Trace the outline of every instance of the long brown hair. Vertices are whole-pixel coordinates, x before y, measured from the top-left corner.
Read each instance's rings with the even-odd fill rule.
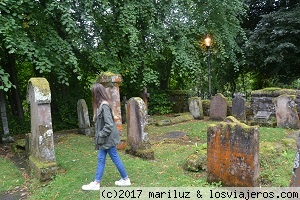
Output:
[[[110,107],[112,106],[111,99],[105,88],[102,84],[98,83],[94,83],[92,87],[92,102],[94,118],[95,120],[97,113],[97,109],[103,101],[107,101],[108,102]]]

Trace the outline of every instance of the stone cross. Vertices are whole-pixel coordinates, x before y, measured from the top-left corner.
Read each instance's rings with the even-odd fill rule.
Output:
[[[88,108],[86,103],[84,99],[79,99],[77,103],[77,108],[78,120],[79,130],[78,128],[78,133],[88,135],[86,136],[91,136],[90,121],[88,112]]]
[[[141,95],[140,93],[141,97],[143,100],[146,106],[147,111],[148,109],[148,98],[150,97],[150,93],[147,92],[147,88],[145,87],[141,93]]]
[[[245,124],[241,123],[236,119],[231,116],[224,119],[224,121],[217,124],[212,124],[208,126],[207,131],[207,179],[209,183],[221,181],[223,186],[232,187],[254,187],[258,186],[259,168],[259,129],[255,126],[248,126]]]
[[[98,82],[100,83],[105,87],[106,87],[108,93],[111,97],[112,102],[113,106],[112,110],[113,110],[114,115],[114,119],[117,125],[120,135],[123,135],[122,119],[121,110],[121,104],[120,99],[119,86],[122,80],[122,79],[121,75],[115,74],[109,72],[105,72],[98,77]]]
[[[143,100],[139,97],[133,97],[128,100],[127,107],[127,116],[126,114],[127,120],[127,139],[128,147],[125,151],[126,153],[139,157],[147,159],[154,159],[154,153],[151,147],[148,136],[148,133],[146,133],[147,121],[147,111],[146,106]]]
[[[31,132],[29,135],[29,145],[28,143],[29,151],[29,165],[34,175],[38,180],[43,181],[50,179],[54,176],[57,170],[57,166],[55,154],[53,134],[52,126],[51,109],[50,105],[51,101],[51,94],[49,85],[48,81],[44,78],[31,78],[28,84],[28,88],[27,99],[30,104],[31,124]]]

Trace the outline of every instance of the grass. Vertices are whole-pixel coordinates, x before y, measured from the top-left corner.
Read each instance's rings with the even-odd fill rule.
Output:
[[[199,121],[194,120],[169,126],[164,126],[160,127],[152,125],[148,125],[148,131],[155,155],[155,160],[151,161],[147,161],[125,154],[124,151],[119,151],[122,160],[132,181],[133,187],[203,187],[210,185],[206,182],[206,175],[205,171],[197,172],[191,172],[185,171],[182,167],[185,159],[196,150],[196,144],[205,143],[207,138],[206,127],[212,122],[203,120]],[[93,143],[93,139],[82,135],[68,133],[60,136],[55,144],[56,158],[59,169],[59,174],[54,177],[52,181],[45,183],[40,183],[32,179],[25,179],[20,175],[20,171],[7,159],[0,158],[0,168],[5,170],[0,170],[0,192],[11,189],[15,187],[23,184],[28,186],[31,193],[29,199],[98,199],[100,195],[96,192],[86,192],[81,190],[81,186],[88,183],[93,180],[96,166],[97,153],[94,149]],[[296,148],[292,146],[282,146],[268,154],[260,154],[261,165],[260,176],[261,186],[288,186],[290,182]],[[281,144],[281,140],[292,134],[295,131],[288,129],[260,127],[260,142],[265,142],[274,146],[274,144]],[[114,186],[114,181],[119,179],[119,174],[110,159],[107,159],[106,167],[101,185],[105,187]],[[160,139],[163,135],[172,131],[177,131],[186,133],[187,137],[181,140],[167,139]],[[126,136],[126,126],[124,126],[124,131]]]
[[[18,167],[13,164],[9,159],[3,158],[0,157],[0,193],[4,191],[11,190],[15,188],[16,187],[20,186],[24,183],[24,179],[22,176],[22,174]]]

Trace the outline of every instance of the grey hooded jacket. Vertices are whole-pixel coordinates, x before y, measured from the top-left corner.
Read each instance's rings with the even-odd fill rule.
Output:
[[[113,118],[113,115],[108,103],[106,102],[102,102],[102,103],[97,110],[97,115],[95,123],[95,138],[94,140],[95,144],[95,148],[96,150],[103,149],[108,149],[119,144],[120,142],[120,136],[115,122]]]

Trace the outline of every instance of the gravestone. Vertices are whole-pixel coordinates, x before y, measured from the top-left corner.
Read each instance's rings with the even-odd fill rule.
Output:
[[[246,121],[246,101],[243,97],[242,94],[238,93],[239,94],[235,94],[235,96],[232,101],[232,113],[235,118],[242,121]]]
[[[50,179],[54,176],[57,170],[57,166],[55,154],[52,125],[51,110],[50,104],[51,102],[51,94],[48,81],[44,78],[31,78],[28,84],[28,88],[27,99],[30,104],[31,124],[31,133],[29,133],[28,148],[29,162],[29,166],[34,175],[38,180],[43,181]]]
[[[258,111],[267,111],[272,113],[270,117],[275,117],[275,107],[273,101],[273,99],[285,94],[290,95],[296,95],[295,104],[300,105],[300,90],[291,89],[277,88],[264,88],[264,89],[252,91],[251,94],[251,107],[255,116]],[[299,116],[300,114],[300,106],[298,106],[297,105],[297,110]]]
[[[107,90],[108,94],[110,95],[113,106],[112,110],[113,110],[114,115],[114,119],[117,125],[120,135],[124,135],[123,134],[122,120],[121,109],[120,97],[119,88],[120,83],[121,85],[122,79],[121,75],[117,74],[114,74],[110,72],[107,72],[100,74],[98,78],[98,82],[102,84]]]
[[[234,187],[253,187],[258,186],[259,168],[259,129],[255,126],[248,126],[245,124],[241,123],[236,119],[231,116],[224,119],[224,121],[217,124],[212,124],[208,126],[207,133],[207,179],[209,183],[221,181],[223,186]]]
[[[227,114],[228,101],[227,100],[222,94],[219,93],[214,96],[213,97],[210,103],[210,120],[224,120],[226,118]]]
[[[79,99],[77,103],[77,108],[78,120],[79,130],[78,128],[78,133],[88,135],[86,136],[91,136],[90,121],[88,112],[88,108],[86,103],[84,99]]]
[[[294,165],[292,173],[292,179],[291,177],[290,187],[300,187],[300,137],[298,134],[297,150],[294,161]]]
[[[276,115],[277,127],[290,128],[294,129],[298,129],[299,127],[299,117],[297,111],[297,105],[295,102],[296,96],[294,95],[282,95],[278,97],[273,99],[273,103],[275,104]]]
[[[147,111],[146,106],[143,100],[139,97],[133,97],[128,100],[127,105],[127,116],[126,114],[127,120],[126,118],[127,124],[127,145],[128,145],[125,151],[126,153],[139,157],[146,159],[154,159],[154,153],[151,147],[148,136],[148,133],[146,133],[147,121]]]
[[[203,109],[202,106],[202,102],[200,97],[191,97],[193,98],[189,98],[189,110],[191,114],[194,118],[195,119],[204,119]]]

